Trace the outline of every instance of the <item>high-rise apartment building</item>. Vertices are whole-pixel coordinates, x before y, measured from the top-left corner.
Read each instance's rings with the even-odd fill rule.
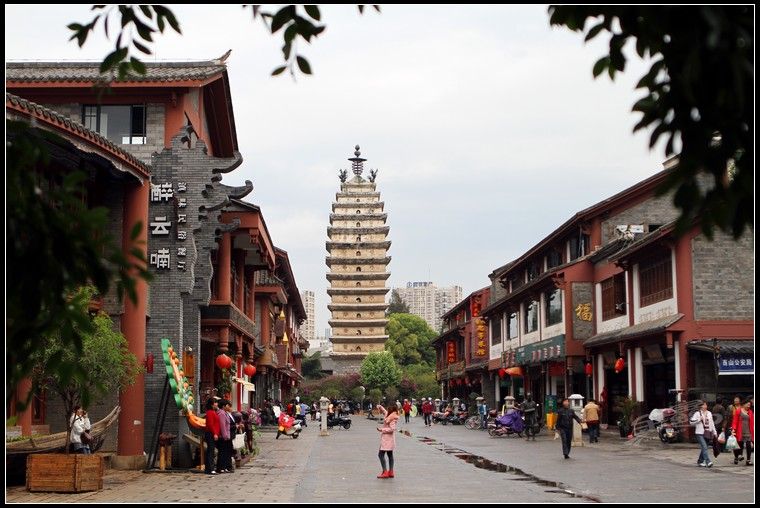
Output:
[[[441,316],[455,306],[462,298],[462,288],[458,286],[439,288],[432,282],[427,281],[421,282],[408,282],[405,287],[394,288],[412,313],[422,318],[436,331],[440,331],[441,323]]]

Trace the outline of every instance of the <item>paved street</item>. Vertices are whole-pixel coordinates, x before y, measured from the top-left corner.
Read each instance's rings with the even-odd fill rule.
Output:
[[[632,445],[606,434],[599,445],[574,448],[570,460],[562,459],[559,442],[546,432],[534,443],[510,437],[490,438],[485,432],[468,430],[461,426],[424,427],[420,417],[403,426],[397,436],[396,479],[382,480],[374,478],[380,469],[376,454],[379,440],[375,422],[356,416],[351,430],[331,430],[330,436],[320,439],[316,425],[309,426],[297,440],[282,437],[276,441],[272,432],[263,432],[261,455],[233,474],[214,477],[188,473],[152,473],[108,471],[103,491],[78,494],[30,494],[20,487],[6,489],[7,502],[139,502],[154,501],[187,503],[219,500],[219,488],[224,485],[227,502],[308,502],[447,501],[458,499],[456,492],[470,492],[482,502],[626,502],[672,502],[688,492],[690,498],[700,502],[723,501],[729,491],[734,502],[751,502],[754,467],[734,466],[728,455],[721,455],[710,470],[696,467],[697,448]]]

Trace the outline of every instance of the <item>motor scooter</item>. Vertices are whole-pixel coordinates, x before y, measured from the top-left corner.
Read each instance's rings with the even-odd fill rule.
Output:
[[[491,437],[498,437],[512,434],[516,434],[521,437],[524,430],[524,422],[523,417],[520,411],[516,409],[507,412],[507,413],[502,416],[488,422],[488,432]]]
[[[294,439],[297,439],[301,431],[301,424],[292,417],[283,412],[282,411],[278,420],[278,430],[277,434],[276,439],[279,439],[280,435],[285,435],[290,436]]]

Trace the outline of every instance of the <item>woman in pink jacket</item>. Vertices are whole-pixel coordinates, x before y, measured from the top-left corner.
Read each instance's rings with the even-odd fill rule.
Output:
[[[382,426],[377,428],[381,435],[380,449],[378,455],[382,468],[382,473],[377,476],[379,478],[394,478],[394,473],[393,469],[394,465],[393,451],[395,447],[395,434],[397,422],[399,418],[397,406],[392,404],[388,411],[381,405],[376,406],[383,414],[384,418]],[[389,460],[389,468],[386,470],[385,455],[387,453]]]

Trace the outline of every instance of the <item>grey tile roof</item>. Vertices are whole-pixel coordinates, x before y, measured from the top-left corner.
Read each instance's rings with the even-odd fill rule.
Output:
[[[722,354],[754,354],[754,339],[738,340],[719,339],[717,343]],[[704,340],[694,340],[687,343],[687,347],[691,349],[713,353],[713,339],[706,339]]]
[[[6,81],[21,82],[87,82],[109,80],[110,76],[99,74],[99,62],[6,62]],[[164,82],[205,80],[221,73],[226,69],[225,64],[216,59],[215,61],[184,62],[144,62],[147,70],[145,76],[130,76],[124,82]]]
[[[141,170],[146,175],[150,175],[150,167],[141,161],[132,154],[109,140],[98,133],[86,128],[84,125],[69,118],[62,114],[20,97],[6,92],[6,109],[11,108],[23,111],[33,117],[37,118],[75,134],[81,138],[89,141],[93,144],[106,149],[119,156]]]
[[[597,346],[634,338],[651,334],[663,331],[670,326],[682,318],[685,314],[679,313],[658,319],[641,323],[620,329],[595,335],[584,341],[584,347]]]

